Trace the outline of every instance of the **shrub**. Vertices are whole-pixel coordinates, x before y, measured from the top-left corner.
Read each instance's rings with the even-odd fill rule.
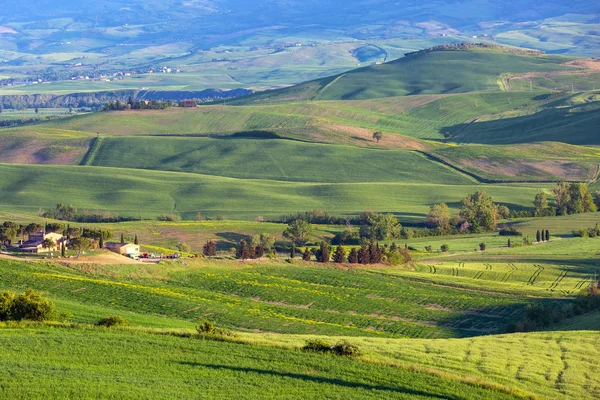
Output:
[[[431,245],[427,245],[429,246],[425,246],[425,250],[428,252],[432,252],[433,250]]]
[[[502,236],[522,236],[522,232],[518,231],[516,228],[512,227],[508,228],[504,227],[499,230],[499,235]]]
[[[486,244],[482,242],[482,243],[479,244],[480,250],[481,251],[485,251],[486,249]]]
[[[306,341],[305,345],[303,346],[302,350],[306,351],[317,352],[327,353],[332,351],[332,346],[326,342],[320,339],[311,339]]]
[[[200,335],[218,336],[231,337],[235,337],[238,335],[233,332],[221,328],[217,328],[214,323],[207,320],[202,320],[199,324],[197,331]]]
[[[111,327],[120,326],[126,326],[128,325],[128,321],[124,318],[120,316],[116,315],[109,315],[99,320],[96,324],[97,326],[101,326],[109,328]]]
[[[449,250],[449,246],[446,244],[442,244],[440,248],[442,252],[448,252]]]
[[[18,296],[12,292],[3,292],[0,296],[0,321],[7,321],[11,320],[18,321],[22,320],[43,321],[53,319],[55,311],[53,302],[47,299],[43,299],[41,293],[35,291],[31,289],[27,289],[24,293]]]
[[[360,356],[361,354],[360,348],[356,345],[350,343],[344,340],[342,340],[332,347],[331,350],[334,354],[339,356],[354,357]]]

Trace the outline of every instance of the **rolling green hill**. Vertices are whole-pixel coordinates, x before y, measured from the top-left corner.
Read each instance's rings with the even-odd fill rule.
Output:
[[[44,166],[0,164],[0,206],[6,211],[16,211],[34,214],[41,208],[46,209],[54,208],[57,202],[71,204],[82,210],[108,211],[124,216],[153,218],[165,214],[177,214],[188,219],[193,219],[198,211],[210,216],[223,215],[230,218],[253,219],[257,216],[274,217],[311,209],[319,209],[339,215],[357,214],[367,209],[393,213],[406,218],[421,217],[428,212],[430,205],[444,201],[449,204],[452,209],[456,209],[465,195],[484,188],[498,202],[514,207],[528,207],[536,193],[542,186],[534,184],[523,185],[461,185],[390,182],[358,183],[305,183],[227,178],[197,174],[100,167]]]
[[[348,146],[316,144],[288,140],[237,138],[230,137],[216,138],[162,137],[107,137],[102,139],[92,161],[87,165],[189,172],[217,176],[225,176],[242,179],[266,179],[301,182],[394,182],[444,184],[472,184],[472,179],[440,164],[430,161],[417,152],[400,150],[365,149]],[[135,157],[130,157],[131,152],[135,152]]]
[[[389,63],[357,69],[333,77],[274,91],[257,94],[234,100],[231,104],[246,104],[307,99],[332,100],[357,100],[421,94],[437,94],[460,93],[478,91],[503,90],[502,75],[509,74],[519,74],[529,72],[546,72],[574,69],[562,64],[572,59],[558,56],[535,56],[512,54],[508,51],[500,50],[478,50],[436,51],[404,57]]]

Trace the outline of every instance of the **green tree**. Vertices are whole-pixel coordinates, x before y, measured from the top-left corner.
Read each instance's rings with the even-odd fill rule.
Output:
[[[448,231],[450,227],[450,211],[448,207],[445,203],[439,203],[441,204],[436,204],[431,207],[429,212],[427,216],[426,223],[427,227],[432,228],[437,228],[443,231]]]
[[[89,249],[93,246],[93,242],[92,239],[85,237],[78,237],[80,238],[75,238],[70,240],[69,245],[73,250],[80,251],[84,251]]]
[[[41,244],[43,249],[49,250],[55,247],[56,246],[56,242],[53,240],[49,238],[45,238]]]
[[[65,258],[66,254],[66,248],[65,243],[63,240],[61,243],[61,257]]]
[[[304,252],[303,253],[302,259],[307,262],[311,260],[312,253],[310,249],[311,248],[306,247]]]
[[[549,230],[546,230],[545,233],[545,239],[546,241],[550,241],[550,235]]]
[[[371,213],[365,213],[361,218],[364,225],[361,227],[360,232],[361,236],[366,237],[372,240],[390,240],[399,238],[402,227],[398,219],[391,214]]]
[[[236,256],[239,259],[245,260],[251,258],[253,254],[253,250],[251,248],[243,238],[239,243],[237,251]]]
[[[541,235],[540,230],[537,230],[536,235],[536,241],[539,243],[542,239],[541,240]]]
[[[350,252],[349,253],[347,261],[351,264],[356,264],[359,262],[358,257],[358,251],[355,249],[357,248],[352,248]]]
[[[329,246],[325,241],[321,241],[319,250],[315,254],[317,261],[322,263],[326,263],[330,261],[330,250]]]
[[[274,247],[275,239],[269,235],[264,233],[261,233],[263,234],[253,236],[252,239],[251,244],[254,248],[258,247],[262,248],[264,252],[270,253],[273,249]]]
[[[104,240],[102,236],[100,236],[99,241],[99,248],[102,249],[104,248]]]
[[[366,244],[363,244],[358,252],[358,263],[365,265],[370,263],[371,259],[370,255],[369,248]]]
[[[134,243],[135,245],[139,245],[138,237],[137,234],[135,234],[134,239]]]
[[[544,216],[544,212],[548,207],[549,206],[547,196],[545,192],[538,192],[536,195],[533,203],[535,207],[535,216],[539,217]]]
[[[557,215],[567,215],[569,211],[569,207],[571,202],[570,191],[570,184],[566,182],[562,182],[553,187],[552,191],[555,197],[555,206]]]
[[[296,248],[295,244],[292,244],[292,246],[290,254],[290,258],[293,259],[295,258],[296,254]]]
[[[478,191],[472,195],[468,195],[463,201],[462,207],[460,211],[460,216],[467,222],[468,222],[472,231],[476,231],[483,230],[487,231],[495,229],[498,218],[498,212],[497,208],[492,199],[486,192]]]
[[[337,263],[343,263],[346,259],[346,253],[344,248],[340,245],[336,248],[336,250],[333,257],[333,261]]]
[[[211,257],[216,256],[217,250],[217,246],[215,242],[209,239],[203,247],[203,255],[210,258]]]
[[[3,292],[0,296],[0,321],[4,321],[13,320],[18,321],[22,320],[41,321],[49,320],[54,316],[55,312],[54,303],[51,301],[43,298],[40,293],[28,288],[25,292],[18,296],[12,292]]]
[[[284,230],[283,235],[284,237],[289,239],[298,245],[302,245],[305,243],[308,236],[312,231],[312,225],[305,221],[300,219],[296,219],[288,224],[288,227]]]
[[[373,133],[373,139],[375,139],[378,144],[383,137],[383,133],[378,131]]]
[[[120,243],[124,243],[125,242],[124,238],[124,234],[122,233],[121,232],[120,239]]]

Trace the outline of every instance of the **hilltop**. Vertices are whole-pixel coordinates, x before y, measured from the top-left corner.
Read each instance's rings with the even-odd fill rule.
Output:
[[[517,51],[510,48],[498,47],[465,46],[461,48],[436,48],[415,53],[388,63],[356,69],[345,73],[283,89],[261,93],[234,100],[229,104],[258,104],[268,102],[299,100],[358,100],[422,94],[446,94],[482,91],[499,91],[504,89],[502,85],[502,75],[532,72],[547,72],[576,70],[565,64],[573,58],[530,52]]]

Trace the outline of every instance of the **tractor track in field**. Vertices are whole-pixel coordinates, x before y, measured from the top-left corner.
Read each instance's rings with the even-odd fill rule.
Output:
[[[529,277],[527,284],[532,286],[536,284],[535,283],[536,281],[544,270],[545,268],[542,266],[538,264],[533,265],[538,269]]]

